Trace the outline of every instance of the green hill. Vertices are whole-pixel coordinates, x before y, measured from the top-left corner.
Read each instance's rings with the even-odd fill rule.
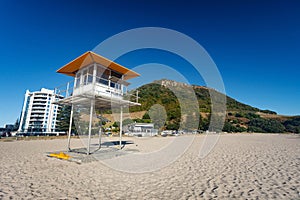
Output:
[[[198,129],[207,130],[209,122],[211,109],[211,103],[210,92],[215,92],[219,95],[225,95],[206,87],[194,85],[190,86],[186,84],[168,80],[160,80],[137,88],[139,92],[139,100],[140,106],[131,107],[129,112],[148,111],[156,104],[163,106],[166,112],[166,120],[163,129],[178,129],[183,121],[186,123],[191,122],[197,117],[201,118],[199,124],[188,127],[198,127]],[[231,97],[225,96],[226,100],[226,118],[223,131],[230,132],[243,132],[247,131],[252,132],[292,132],[299,133],[300,129],[300,117],[286,117],[277,115],[276,112],[268,110],[262,110],[237,101]],[[186,114],[185,119],[181,115],[181,110],[184,109]],[[195,113],[196,107],[197,105],[199,113]],[[149,121],[148,117],[144,116],[145,120]],[[185,99],[183,100],[180,104],[180,99]],[[137,91],[132,91],[130,92],[134,93]],[[133,96],[131,100],[135,100]],[[143,119],[139,119],[139,121],[143,121]]]

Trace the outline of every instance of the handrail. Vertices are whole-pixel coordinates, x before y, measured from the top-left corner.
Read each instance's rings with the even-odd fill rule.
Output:
[[[66,98],[73,95],[74,90],[76,90],[84,86],[92,84],[102,87],[108,90],[111,94],[112,95],[118,95],[124,97],[129,95],[131,96],[135,96],[133,95],[128,93],[127,86],[128,86],[127,82],[124,81],[120,79],[118,81],[114,78],[108,77],[108,79],[104,78],[105,77],[93,76],[92,74],[86,73],[88,74],[85,74],[79,78],[75,78],[75,80],[70,81],[57,87],[56,87],[54,91],[56,95],[60,95]],[[136,102],[138,102],[138,90],[136,96]]]

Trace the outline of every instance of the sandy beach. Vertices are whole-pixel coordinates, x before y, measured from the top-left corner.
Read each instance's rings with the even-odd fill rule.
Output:
[[[220,136],[218,143],[208,156],[203,159],[197,157],[199,145],[205,136],[197,136],[188,150],[179,158],[168,166],[153,172],[135,174],[117,171],[97,161],[80,164],[47,157],[45,152],[66,150],[66,139],[0,142],[1,159],[0,172],[0,199],[234,199],[300,199],[300,136],[284,134],[280,135],[272,134],[225,134]],[[162,144],[167,144],[171,137],[162,138],[158,137],[154,140],[150,140],[135,138],[123,138],[134,142],[124,148],[135,148],[141,152],[150,152]],[[80,139],[73,139],[73,145],[80,145]]]

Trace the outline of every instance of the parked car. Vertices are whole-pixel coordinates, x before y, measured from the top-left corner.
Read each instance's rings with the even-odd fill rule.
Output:
[[[108,136],[112,135],[112,132],[106,132],[104,133]]]

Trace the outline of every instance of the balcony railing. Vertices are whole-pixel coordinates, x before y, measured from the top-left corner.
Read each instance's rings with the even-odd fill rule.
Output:
[[[66,98],[72,96],[73,92],[74,85],[74,81],[70,81],[65,84],[61,85],[54,89],[54,93],[58,96],[54,99],[57,101],[61,98],[58,97]]]
[[[65,98],[82,94],[90,92],[93,92],[94,95],[104,95],[108,96],[112,98],[121,98],[125,100],[132,100],[137,102],[138,104],[138,92],[137,90],[135,94],[128,92],[127,87],[129,84],[128,82],[121,80],[116,77],[111,77],[108,79],[106,79],[102,77],[95,76],[95,77],[90,74],[85,74],[81,79],[79,78],[74,81],[67,82],[67,83],[58,87],[54,90],[56,95]],[[56,98],[56,101],[60,100],[60,98]]]
[[[46,106],[46,104],[44,105],[33,105],[32,108],[33,109],[45,110]]]
[[[42,115],[40,114],[36,114],[32,113],[30,117],[33,118],[43,118],[44,117],[43,113]]]
[[[31,113],[44,113],[45,111],[45,109],[40,109],[32,108]]]
[[[105,89],[108,91],[120,94],[121,96],[123,93],[124,92],[120,89],[123,88],[120,86],[122,85],[117,82],[111,81],[111,80],[100,77],[95,76],[95,83],[92,81],[94,80],[92,75],[88,74],[82,76],[81,82],[80,79],[78,79],[74,82],[75,81],[71,81],[66,84],[60,86],[56,88],[55,89],[55,93],[64,97],[68,97],[72,96],[74,91],[77,91],[75,90],[85,87],[83,86],[92,85],[90,84],[96,85]],[[75,82],[75,86],[74,84]]]
[[[33,104],[36,105],[43,105],[47,104],[47,101],[41,102],[43,101],[33,101]]]
[[[47,101],[48,97],[39,97],[35,96],[34,99],[36,101]]]
[[[35,93],[35,97],[38,98],[38,97],[43,98],[47,98],[48,96],[48,94],[44,93]]]

